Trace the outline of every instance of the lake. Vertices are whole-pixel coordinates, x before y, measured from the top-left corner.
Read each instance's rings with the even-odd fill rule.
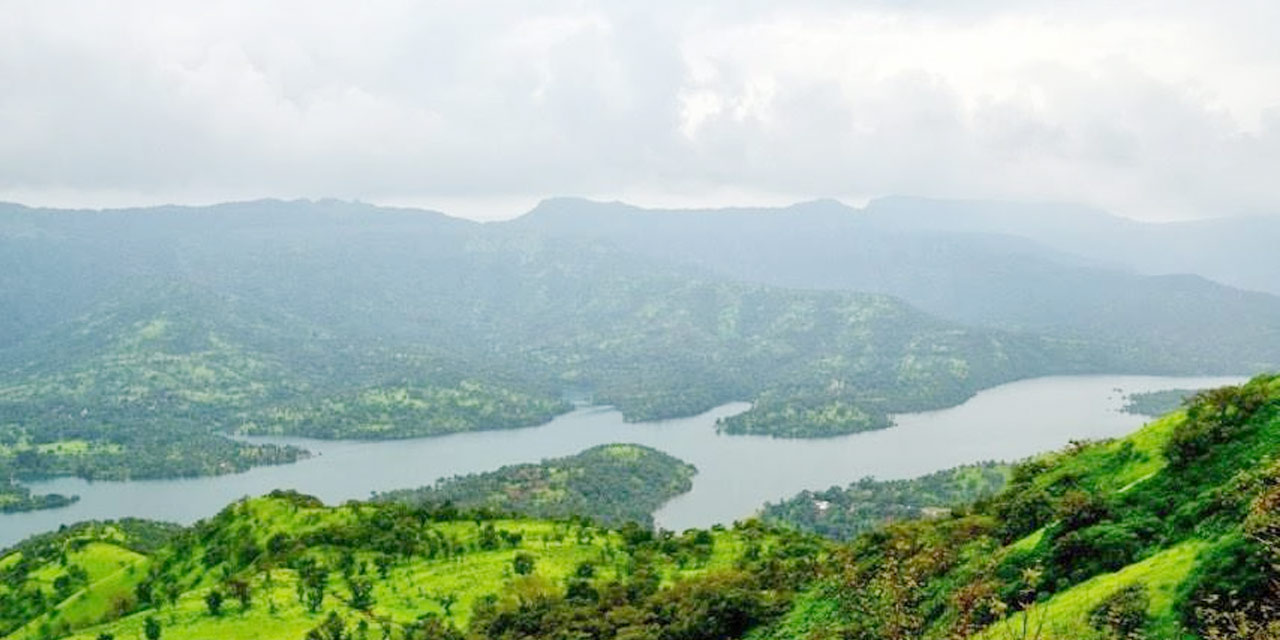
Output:
[[[715,419],[747,410],[748,403],[729,403],[697,416],[656,422],[625,423],[617,410],[595,407],[576,410],[542,425],[516,430],[476,432],[417,439],[377,442],[260,437],[251,440],[297,444],[317,454],[296,464],[257,468],[242,474],[184,479],[109,482],[64,478],[32,483],[33,491],[80,495],[80,502],[62,509],[0,515],[0,547],[74,521],[132,516],[187,523],[212,515],[237,498],[263,494],[277,488],[293,488],[331,503],[368,498],[372,492],[421,486],[440,478],[572,454],[601,443],[628,442],[652,446],[697,466],[692,490],[670,501],[654,514],[658,526],[675,530],[729,522],[754,513],[764,502],[785,499],[804,489],[823,489],[868,476],[890,479],[913,477],[961,464],[989,460],[1010,460],[1061,447],[1071,440],[1120,436],[1140,426],[1146,418],[1121,412],[1125,394],[1175,388],[1197,388],[1240,383],[1242,378],[1151,377],[1102,375],[1049,377],[1024,380],[984,390],[960,406],[942,410],[898,415],[891,429],[831,438],[806,440],[716,434]]]

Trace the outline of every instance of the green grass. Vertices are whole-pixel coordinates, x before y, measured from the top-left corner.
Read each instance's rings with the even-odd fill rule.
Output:
[[[84,568],[90,577],[88,586],[73,593],[52,611],[31,621],[11,637],[15,638],[38,637],[40,629],[47,624],[54,628],[74,629],[95,624],[114,615],[120,598],[130,597],[136,584],[146,575],[147,557],[111,543],[96,541],[87,543],[82,549],[68,553],[68,562]],[[28,579],[28,586],[38,586],[52,593],[52,581],[66,571],[59,563],[50,563],[33,572]]]
[[[1100,493],[1112,493],[1125,491],[1160,472],[1167,464],[1163,449],[1173,430],[1186,419],[1185,412],[1178,411],[1151,422],[1128,436],[1098,445],[1089,446],[1078,452],[1048,454],[1044,456],[1053,463],[1053,468],[1037,477],[1036,482],[1040,487],[1047,487],[1068,476],[1082,479],[1094,490]]]
[[[1177,638],[1178,628],[1173,608],[1176,591],[1195,565],[1198,554],[1211,545],[1202,541],[1187,541],[1113,573],[1100,575],[1055,595],[1045,603],[1037,605],[1028,613],[1029,627],[1043,626],[1045,640],[1063,639],[1082,640],[1106,637],[1088,624],[1089,612],[1107,597],[1124,587],[1136,583],[1145,586],[1149,596],[1150,638]],[[1018,613],[987,629],[979,638],[987,639],[1019,638],[1023,614]]]
[[[89,639],[106,632],[118,638],[141,638],[145,618],[153,616],[162,623],[164,640],[223,638],[301,638],[333,609],[350,616],[348,584],[336,569],[344,547],[305,544],[298,553],[322,560],[332,571],[323,605],[314,613],[305,608],[297,595],[298,573],[281,562],[267,569],[258,565],[235,573],[252,584],[253,599],[247,611],[228,595],[220,616],[210,615],[204,599],[212,588],[222,588],[222,569],[203,565],[204,553],[223,536],[248,537],[264,548],[271,537],[282,532],[299,539],[368,526],[367,518],[380,507],[355,504],[335,508],[302,505],[287,500],[266,498],[242,502],[212,522],[212,537],[203,536],[192,546],[163,551],[147,557],[110,542],[110,530],[94,531],[96,539],[69,555],[69,561],[82,565],[90,575],[90,587],[75,593],[49,613],[32,620],[9,637],[34,640],[50,634]],[[425,614],[440,615],[464,629],[479,598],[507,593],[528,581],[559,590],[582,563],[594,564],[596,580],[623,579],[629,572],[630,559],[622,533],[579,523],[517,518],[485,521],[459,520],[429,523],[428,527],[459,549],[450,556],[397,558],[383,579],[376,571],[377,552],[356,548],[352,557],[357,566],[364,565],[373,584],[374,607],[361,616],[370,621],[372,638],[383,622],[397,629]],[[654,564],[663,585],[733,566],[747,546],[742,537],[733,531],[712,531],[713,551],[706,559],[681,566],[674,558],[658,553]],[[178,601],[118,617],[123,603],[129,601],[151,566],[161,567],[166,561],[182,590]],[[487,550],[481,544],[483,527],[520,535],[520,543]],[[533,576],[516,576],[513,560],[520,552],[532,555],[536,561]],[[33,572],[31,579],[49,585],[63,570],[56,561]],[[17,562],[17,553],[2,562]],[[453,600],[446,615],[444,600]]]

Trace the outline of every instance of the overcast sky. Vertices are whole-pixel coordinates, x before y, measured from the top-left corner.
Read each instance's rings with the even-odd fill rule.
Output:
[[[0,1],[0,199],[62,206],[97,206],[273,197],[336,197],[428,206],[471,217],[511,217],[547,195],[581,195],[655,205],[769,204],[836,196],[852,203],[885,194],[1080,202],[1147,220],[1280,211],[1280,3],[1269,0],[1230,2],[1079,2],[904,0],[897,2],[652,2],[178,2]]]

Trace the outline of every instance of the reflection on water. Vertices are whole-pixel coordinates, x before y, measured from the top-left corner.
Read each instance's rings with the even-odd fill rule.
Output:
[[[442,477],[494,469],[503,465],[566,455],[603,443],[632,442],[657,448],[697,466],[693,490],[672,500],[654,515],[658,525],[675,530],[730,521],[751,514],[766,501],[777,501],[804,489],[823,489],[869,475],[887,479],[911,477],[968,462],[1018,458],[1065,445],[1069,440],[1117,436],[1139,427],[1144,418],[1119,412],[1127,393],[1174,388],[1198,388],[1240,382],[1239,378],[1186,378],[1131,376],[1069,376],[1025,380],[986,390],[962,405],[950,409],[895,416],[897,426],[886,430],[811,441],[716,434],[715,419],[747,410],[747,403],[731,403],[691,418],[627,424],[615,410],[595,407],[580,409],[536,427],[384,442],[326,441],[296,438],[252,438],[256,440],[299,444],[318,455],[298,463],[218,477],[124,482],[92,482],[67,477],[33,484],[34,491],[81,495],[80,502],[62,509],[0,516],[0,546],[76,521],[134,516],[188,523],[213,514],[239,497],[263,494],[277,488],[291,488],[320,497],[328,503],[367,498],[374,491],[421,486]]]

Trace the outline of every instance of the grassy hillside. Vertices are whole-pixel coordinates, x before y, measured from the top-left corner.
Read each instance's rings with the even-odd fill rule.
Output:
[[[1279,625],[1280,524],[1280,377],[1261,376],[1242,386],[1202,392],[1183,410],[1159,419],[1126,439],[1077,445],[1017,466],[1005,491],[942,519],[900,523],[858,538],[840,554],[836,569],[779,621],[756,637],[951,638],[1274,638]]]
[[[29,539],[5,551],[0,561],[0,635],[8,636],[31,620],[42,617],[72,624],[81,624],[112,614],[112,593],[136,581],[145,568],[147,555],[158,549],[178,532],[177,526],[132,519],[115,522],[86,523]]]
[[[494,519],[481,513],[463,514],[451,509],[423,510],[392,503],[324,507],[304,495],[282,493],[234,504],[216,517],[183,531],[161,547],[140,554],[109,543],[91,542],[70,559],[91,568],[73,591],[51,594],[48,614],[5,619],[14,637],[142,638],[148,625],[159,625],[163,638],[302,638],[315,628],[326,637],[450,637],[467,627],[480,634],[529,624],[518,617],[537,615],[552,606],[601,608],[614,613],[589,623],[642,628],[659,617],[681,616],[710,629],[737,632],[775,612],[798,582],[821,558],[820,549],[801,537],[752,527],[659,536],[633,525],[612,531],[579,521]],[[691,588],[709,598],[720,584],[740,590],[743,601],[728,601],[724,620],[698,620],[699,610],[679,611],[671,605]],[[57,572],[55,560],[35,568],[24,589],[48,591],[41,581]],[[0,562],[14,563],[12,553]]]
[[[494,471],[442,479],[432,487],[385,492],[374,499],[424,506],[451,504],[462,510],[486,509],[501,513],[517,513],[540,518],[563,519],[574,516],[587,517],[615,527],[629,521],[652,526],[652,513],[669,499],[691,489],[695,467],[660,451],[634,444],[612,444],[597,446],[572,456],[545,460],[539,463],[512,465]]]

